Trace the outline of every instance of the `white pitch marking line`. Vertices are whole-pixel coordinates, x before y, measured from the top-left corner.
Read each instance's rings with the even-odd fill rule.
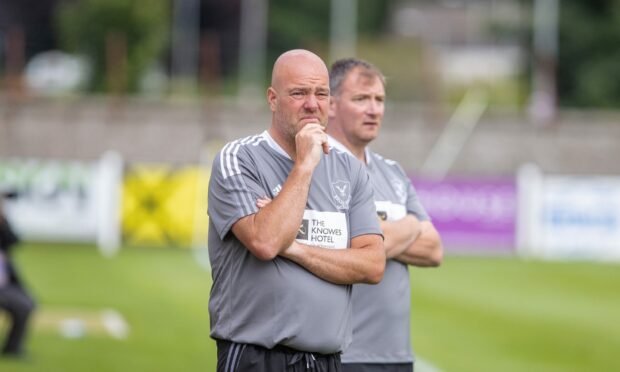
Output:
[[[431,363],[427,360],[425,360],[416,356],[415,364],[415,368],[414,368],[416,372],[444,372],[439,368]]]

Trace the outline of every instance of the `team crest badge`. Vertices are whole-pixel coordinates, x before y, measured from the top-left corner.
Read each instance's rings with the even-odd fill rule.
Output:
[[[405,204],[405,203],[407,199],[407,192],[405,186],[405,185],[401,180],[394,178],[396,179],[392,179],[391,183],[398,199],[400,204]]]
[[[332,195],[336,204],[339,209],[349,209],[349,203],[351,199],[350,184],[348,181],[344,181],[338,180],[340,181],[332,182],[331,186],[333,194]]]

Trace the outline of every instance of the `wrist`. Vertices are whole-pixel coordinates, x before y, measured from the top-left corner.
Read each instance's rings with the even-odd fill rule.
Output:
[[[309,162],[305,162],[301,161],[303,162],[296,162],[293,167],[291,174],[294,174],[305,179],[310,180],[312,176],[314,169],[317,166]]]
[[[296,261],[296,256],[297,258],[300,254],[302,249],[301,245],[294,240],[289,247],[288,247],[280,254],[284,257],[293,261]]]

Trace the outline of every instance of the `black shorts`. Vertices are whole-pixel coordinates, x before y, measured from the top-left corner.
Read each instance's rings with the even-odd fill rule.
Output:
[[[345,372],[413,372],[414,368],[413,363],[397,363],[389,364],[367,363],[348,363],[342,365],[342,371]]]
[[[342,372],[340,356],[340,353],[328,354],[309,353],[296,350],[282,346],[277,346],[271,349],[251,344],[240,344],[216,339],[218,360],[217,363],[217,372],[307,372],[311,371],[322,372]]]

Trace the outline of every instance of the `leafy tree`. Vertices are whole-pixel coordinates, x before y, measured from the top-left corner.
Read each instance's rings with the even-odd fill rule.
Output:
[[[269,5],[269,59],[273,60],[284,51],[294,48],[307,48],[318,45],[326,45],[330,32],[330,18],[331,0],[299,0],[295,1],[283,0],[270,0]],[[359,0],[358,5],[357,19],[358,25],[358,32],[362,35],[377,35],[383,28],[387,18],[387,14],[390,1],[384,0]]]
[[[593,0],[589,1],[571,0],[563,0],[560,12],[560,30],[558,72],[558,90],[560,102],[563,106],[592,107],[620,107],[620,2],[613,0]]]
[[[67,1],[61,4],[56,17],[56,25],[58,30],[60,44],[69,51],[80,53],[89,58],[92,65],[91,89],[102,91],[108,88],[106,81],[106,39],[116,36],[117,40],[124,40],[124,48],[126,52],[126,82],[128,91],[135,91],[145,70],[162,52],[167,45],[170,5],[169,0],[83,0],[79,1]]]

